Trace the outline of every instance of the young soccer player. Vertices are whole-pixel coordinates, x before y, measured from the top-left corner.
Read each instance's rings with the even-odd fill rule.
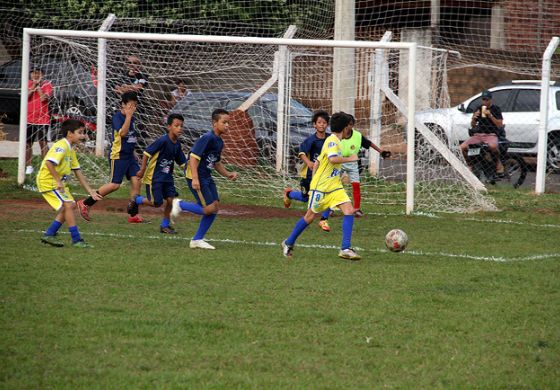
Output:
[[[287,208],[291,207],[291,201],[296,200],[302,202],[308,202],[309,196],[309,187],[312,179],[313,165],[320,153],[326,138],[331,134],[325,133],[329,123],[329,116],[327,112],[323,111],[318,111],[313,114],[312,121],[313,126],[316,132],[305,139],[300,146],[298,155],[304,163],[300,171],[301,180],[300,181],[300,187],[301,191],[296,191],[289,187],[284,189],[284,206]],[[323,214],[319,223],[319,227],[323,230],[328,232],[331,230],[328,221],[330,211],[328,208]]]
[[[352,129],[349,135],[341,141],[342,156],[347,157],[353,155],[357,156],[361,148],[369,149],[370,147],[377,151],[381,156],[383,158],[389,158],[392,152],[383,150],[365,137],[364,137],[360,131]],[[355,214],[356,217],[361,217],[364,215],[361,209],[361,194],[359,169],[358,160],[342,164],[342,172],[347,174],[351,183],[353,191],[354,208],[356,209]],[[355,123],[354,117],[350,115],[351,119],[351,126],[354,127]]]
[[[129,214],[128,223],[140,223],[144,222],[143,218],[138,214],[138,206],[134,201],[135,197],[140,194],[140,188],[141,182],[136,176],[139,170],[139,166],[135,154],[135,149],[137,142],[137,133],[134,113],[137,111],[138,99],[136,92],[126,92],[122,94],[121,109],[114,114],[112,119],[113,137],[110,154],[111,179],[109,183],[105,184],[96,191],[102,198],[119,189],[125,176],[130,181],[131,185],[130,190],[131,200],[128,205],[127,211]],[[81,217],[88,222],[90,221],[89,210],[97,201],[94,197],[90,196],[84,200],[79,200],[77,204]]]
[[[178,163],[180,167],[184,169],[187,159],[181,148],[179,137],[182,133],[184,118],[179,114],[170,114],[167,119],[167,134],[159,138],[144,151],[142,163],[136,177],[146,185],[146,190],[147,198],[137,195],[134,200],[135,204],[140,205],[148,205],[154,207],[160,207],[165,202],[164,214],[160,227],[160,232],[166,234],[176,234],[176,232],[170,224],[170,216],[173,200],[177,195],[173,177],[174,163]]]
[[[66,222],[71,235],[73,246],[81,248],[92,247],[81,238],[74,216],[75,202],[66,183],[69,174],[72,170],[83,188],[90,194],[93,199],[100,200],[101,196],[92,190],[80,169],[74,146],[85,139],[85,126],[79,120],[69,119],[62,123],[61,130],[65,137],[53,144],[43,160],[36,180],[38,189],[49,205],[57,211],[55,219],[47,229],[41,240],[42,242],[59,248],[64,245],[56,236],[60,227]]]
[[[173,201],[172,218],[176,218],[183,210],[202,216],[198,229],[190,243],[190,248],[209,249],[216,249],[205,241],[204,237],[214,221],[219,209],[219,197],[216,185],[212,177],[212,171],[216,170],[219,174],[231,180],[237,180],[238,173],[228,171],[221,161],[221,154],[224,144],[221,136],[229,130],[229,112],[222,109],[216,109],[212,114],[213,130],[205,134],[195,142],[189,155],[186,174],[188,186],[196,199],[197,203],[186,202],[177,198]]]
[[[301,234],[313,221],[318,214],[327,209],[338,206],[344,215],[342,225],[342,244],[338,256],[344,259],[357,260],[361,258],[351,247],[351,240],[354,218],[354,209],[350,200],[344,189],[340,176],[340,168],[342,163],[358,160],[358,156],[354,155],[347,157],[343,157],[340,142],[343,138],[348,136],[352,128],[350,115],[342,112],[333,114],[330,127],[333,134],[327,138],[321,152],[314,165],[312,180],[310,186],[310,194],[307,212],[296,224],[289,237],[282,242],[283,253],[285,257],[292,257],[295,243],[297,239]]]

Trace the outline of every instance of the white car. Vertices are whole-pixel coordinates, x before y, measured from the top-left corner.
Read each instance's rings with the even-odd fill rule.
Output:
[[[540,117],[540,81],[513,81],[508,83],[489,88],[493,95],[492,104],[499,106],[502,111],[506,134],[506,138],[510,141],[508,152],[530,157],[537,155],[538,130]],[[427,125],[437,135],[451,146],[456,146],[469,137],[468,132],[473,112],[481,103],[481,93],[472,97],[455,107],[447,109],[438,109],[422,111],[416,115],[416,119]],[[547,160],[550,168],[556,170],[560,169],[560,82],[555,82],[551,87],[549,94],[548,137],[548,149]]]

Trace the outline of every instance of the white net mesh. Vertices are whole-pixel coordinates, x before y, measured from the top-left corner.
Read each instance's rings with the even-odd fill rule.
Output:
[[[419,56],[428,67],[419,67],[417,110],[449,107],[503,80],[504,73],[484,73],[485,78],[460,78],[457,73],[468,74],[470,68],[508,71],[507,78],[518,78],[515,74],[533,78],[540,75],[542,53],[551,37],[560,28],[560,5],[554,0],[538,1],[533,8],[520,1],[441,2],[434,10],[429,2],[395,1],[370,2],[357,0],[355,35],[358,40],[379,40],[387,30],[393,31],[392,41],[416,41],[422,45],[457,51],[461,54],[420,49]],[[110,133],[110,114],[119,106],[114,87],[121,84],[131,54],[140,60],[140,70],[149,80],[143,93],[140,112],[144,145],[163,132],[165,116],[173,110],[186,115],[185,142],[187,148],[201,132],[210,129],[209,112],[218,105],[234,110],[274,75],[274,56],[279,47],[109,40],[107,46],[107,126]],[[0,6],[5,27],[2,38],[6,60],[21,57],[21,28],[28,27],[98,30],[109,13],[117,15],[109,31],[281,37],[292,24],[298,26],[294,38],[329,39],[333,37],[335,3],[327,0],[250,2],[241,0],[209,1],[202,5],[190,1],[138,2],[69,3],[53,1],[30,4],[9,1]],[[277,198],[279,188],[286,184],[298,185],[293,152],[305,134],[312,132],[309,121],[311,111],[322,109],[332,112],[332,49],[291,47],[288,82],[280,92],[276,80],[264,95],[238,118],[241,133],[229,141],[230,160],[235,163],[244,156],[242,182],[219,184],[236,196]],[[373,50],[355,50],[351,73],[355,75],[354,111],[358,129],[370,138],[376,121],[381,122],[380,139],[371,139],[393,153],[393,158],[373,165],[372,175],[368,171],[370,149],[363,158],[363,202],[374,204],[403,204],[406,153],[405,118],[392,101],[382,96],[381,118],[372,118],[372,93],[375,68],[372,62]],[[78,115],[95,125],[96,98],[92,70],[97,68],[97,39],[71,39],[65,41],[34,37],[32,44],[32,60],[44,66],[57,94],[52,104],[55,122],[65,117]],[[493,203],[472,189],[445,159],[419,136],[417,168],[417,209],[453,211],[491,208]],[[285,140],[292,152],[286,155],[280,171],[276,171],[277,96],[285,93],[291,108],[284,119],[291,135]],[[386,51],[387,86],[406,102],[406,72],[402,52]],[[105,158],[94,157],[90,143],[91,176],[99,183],[106,179],[107,170]],[[179,80],[184,81],[191,95],[176,105],[170,96]],[[553,79],[558,77],[560,62],[557,55],[553,59]],[[457,140],[448,140],[436,131],[456,154]],[[19,81],[16,77],[13,82],[16,89]],[[247,137],[246,127],[252,128]]]

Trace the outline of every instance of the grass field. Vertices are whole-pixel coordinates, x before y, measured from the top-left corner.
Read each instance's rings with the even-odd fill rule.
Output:
[[[560,194],[535,197],[529,193],[503,189],[494,193],[501,211],[495,213],[422,215],[405,216],[402,212],[366,207],[366,217],[356,221],[353,242],[363,256],[362,262],[344,262],[336,256],[340,240],[341,218],[332,218],[333,231],[326,234],[313,225],[300,238],[292,261],[281,257],[280,242],[288,235],[301,212],[278,210],[275,217],[261,218],[255,211],[219,216],[207,237],[216,251],[190,250],[187,243],[197,228],[197,218],[185,216],[179,220],[177,237],[162,236],[158,231],[159,215],[150,213],[153,224],[127,225],[124,215],[101,205],[94,211],[92,224],[78,223],[85,239],[96,247],[89,250],[43,247],[38,240],[54,214],[37,194],[17,189],[13,178],[0,179],[1,276],[0,283],[0,386],[4,388],[86,387],[109,388],[519,388],[560,388]],[[382,236],[395,226],[404,229],[411,239],[408,250],[399,254],[385,251]],[[61,240],[71,241],[65,227]]]

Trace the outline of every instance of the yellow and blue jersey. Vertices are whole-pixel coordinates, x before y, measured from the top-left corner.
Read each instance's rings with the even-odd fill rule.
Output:
[[[306,155],[310,160],[310,161],[314,162],[320,154],[323,146],[326,139],[331,134],[326,134],[325,138],[317,138],[316,132],[305,139],[300,146],[298,156],[302,154]],[[303,164],[302,168],[300,170],[300,176],[303,178],[311,178],[312,174],[312,170],[308,168],[307,164]]]
[[[329,193],[343,188],[340,176],[341,172],[340,173],[341,164],[334,164],[329,161],[329,157],[338,156],[342,156],[340,141],[337,136],[333,134],[326,139],[320,154],[317,160],[319,165],[312,178],[310,186],[310,191],[317,191],[325,193]]]
[[[205,180],[211,178],[215,163],[221,161],[221,155],[224,145],[222,138],[216,135],[214,131],[210,131],[199,138],[192,147],[188,158],[195,158],[199,160],[198,173],[199,180]],[[192,179],[190,164],[187,167],[186,176],[188,179]]]
[[[76,154],[69,141],[65,137],[52,145],[42,162],[36,180],[39,191],[42,192],[50,191],[57,188],[57,184],[56,181],[49,171],[46,165],[46,160],[51,162],[55,165],[55,170],[64,182],[72,170],[80,169],[80,167]]]
[[[118,111],[112,116],[112,130],[113,128],[110,153],[110,159],[114,160],[131,158],[134,156],[134,152],[137,141],[137,132],[135,126],[135,118],[132,117],[127,135],[123,137],[120,134],[120,130],[125,123],[126,117],[122,112]]]
[[[181,148],[181,144],[179,140],[173,142],[168,135],[164,135],[148,146],[144,154],[149,158],[147,168],[142,181],[145,184],[151,184],[157,182],[174,182],[173,178],[174,162],[182,166],[186,163],[187,159]]]

